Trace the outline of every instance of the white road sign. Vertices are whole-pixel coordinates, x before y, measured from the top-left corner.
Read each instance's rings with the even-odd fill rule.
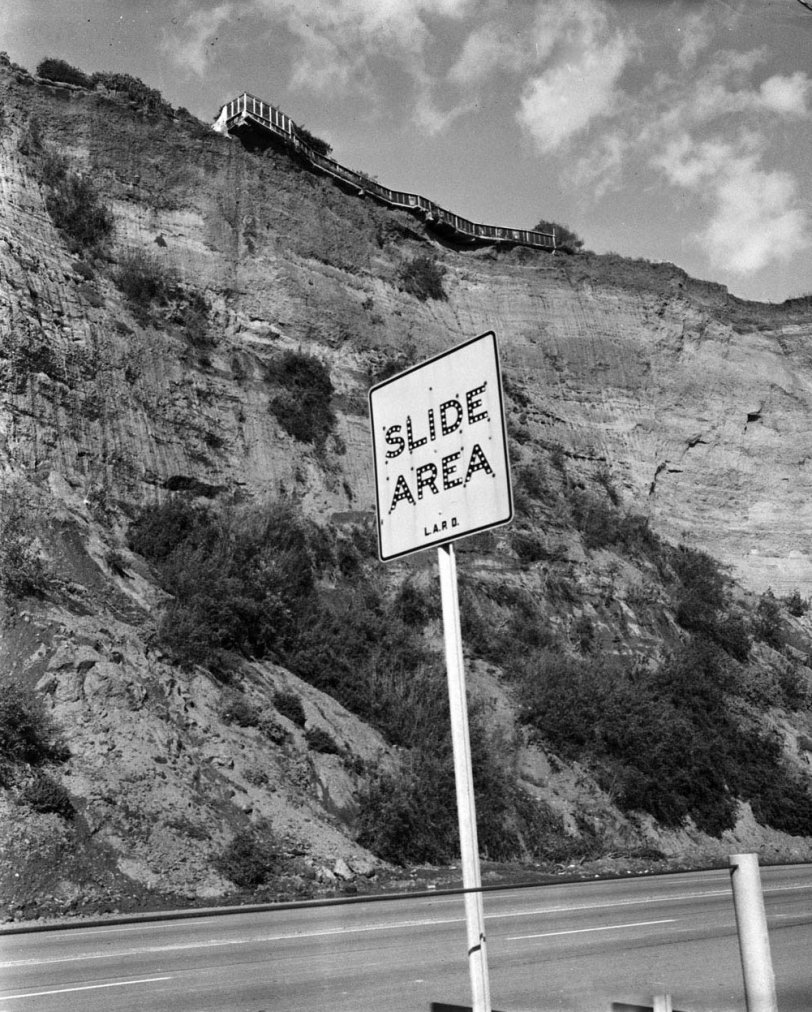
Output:
[[[513,516],[509,465],[496,336],[490,331],[370,388],[369,397],[376,485],[380,559],[385,561],[510,522]]]

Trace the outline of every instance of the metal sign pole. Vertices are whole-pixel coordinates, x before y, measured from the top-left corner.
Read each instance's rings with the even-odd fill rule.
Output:
[[[473,1012],[492,1012],[489,983],[478,845],[467,705],[455,558],[453,543],[438,547],[438,553],[453,750],[465,904],[469,969],[473,999]]]
[[[732,888],[744,982],[747,1012],[777,1012],[776,988],[771,956],[767,922],[759,870],[758,854],[752,853],[729,855]]]

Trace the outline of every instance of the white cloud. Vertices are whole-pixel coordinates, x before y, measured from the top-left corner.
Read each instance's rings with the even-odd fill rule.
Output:
[[[724,172],[714,179],[716,205],[711,220],[699,238],[707,242],[711,263],[739,274],[752,274],[772,262],[789,260],[809,246],[807,214],[798,205],[797,184],[787,172],[763,169],[757,157],[751,155],[727,164]]]
[[[439,17],[450,19],[462,18],[474,0],[322,0],[253,0],[255,8],[269,20],[282,23],[299,41],[293,84],[323,90],[337,83],[347,85],[351,80],[361,78],[367,73],[369,59],[381,54],[396,58],[419,78],[424,72],[424,51],[431,37],[426,18]]]
[[[685,133],[667,143],[662,152],[652,158],[652,164],[663,171],[669,183],[700,195],[710,208],[708,222],[694,237],[707,251],[709,259],[715,267],[743,275],[753,273],[773,262],[790,259],[809,245],[807,213],[799,206],[798,187],[793,177],[785,171],[767,168],[763,163],[767,144],[758,134],[749,132],[732,141],[717,139],[697,141]]]
[[[759,90],[760,105],[766,110],[773,111],[788,116],[804,117],[809,114],[807,103],[812,87],[812,82],[803,72],[797,72],[789,76],[776,75],[763,82]]]
[[[470,106],[462,103],[444,112],[433,98],[436,83],[426,69],[426,52],[433,39],[432,32],[434,19],[459,20],[476,4],[476,0],[228,0],[210,9],[192,8],[192,0],[178,0],[181,12],[175,37],[165,39],[164,47],[179,65],[201,76],[208,70],[208,52],[220,28],[237,13],[250,16],[278,31],[282,28],[291,39],[292,87],[317,91],[363,89],[369,100],[382,89],[375,76],[380,70],[381,57],[393,61],[410,85],[414,121],[427,132],[437,132]]]
[[[574,167],[573,180],[576,186],[589,189],[596,200],[620,182],[625,157],[630,147],[630,140],[620,131],[602,135],[598,142],[590,147],[588,153],[577,160]]]
[[[162,44],[164,51],[181,67],[201,77],[205,74],[209,60],[209,49],[216,40],[217,35],[222,25],[228,22],[234,13],[237,5],[232,2],[225,2],[209,10],[199,9],[193,10],[185,17],[180,35],[165,35]]]
[[[695,65],[698,55],[710,44],[714,31],[714,26],[706,10],[700,10],[687,16],[683,25],[678,28],[680,35],[680,42],[678,54],[678,59],[681,65],[686,69]]]
[[[751,147],[756,143],[754,138],[748,143],[742,138],[737,145],[719,139],[697,142],[686,132],[668,141],[661,152],[652,156],[651,164],[656,167],[662,169],[669,182],[676,186],[694,189],[723,174],[728,164],[737,157],[741,157],[741,153],[746,145]]]
[[[526,82],[516,119],[541,151],[552,151],[560,147],[574,135],[584,130],[598,117],[610,115],[616,111],[619,100],[616,88],[619,77],[635,51],[635,43],[632,37],[610,29],[605,9],[591,0],[564,0],[562,4],[547,5],[540,11],[535,28],[536,48],[540,59],[548,64],[543,71]]]
[[[532,57],[523,41],[522,36],[512,32],[507,24],[490,22],[473,31],[466,39],[459,57],[448,73],[448,80],[454,84],[469,85],[483,80],[499,69],[505,69],[512,72],[519,72]]]

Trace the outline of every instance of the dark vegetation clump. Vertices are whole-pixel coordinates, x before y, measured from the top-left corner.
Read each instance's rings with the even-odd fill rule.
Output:
[[[172,113],[172,107],[162,96],[160,92],[147,86],[143,81],[126,73],[106,72],[96,72],[91,76],[90,81],[93,86],[100,86],[113,93],[122,96],[138,111],[148,115],[162,112],[168,114]]]
[[[526,565],[530,565],[548,558],[548,552],[544,540],[537,534],[531,531],[516,530],[511,539],[511,544],[519,560]]]
[[[685,629],[717,643],[732,657],[742,662],[749,657],[751,642],[745,622],[741,617],[730,612],[728,606],[728,588],[730,581],[723,573],[717,561],[706,553],[680,545],[675,549],[663,545],[663,556],[666,563],[677,577],[678,585],[675,594],[675,611],[677,622]]]
[[[190,288],[177,288],[175,294],[175,305],[174,310],[170,317],[170,321],[178,326],[192,346],[198,349],[208,348],[215,344],[210,325],[210,309],[207,299],[202,293]]]
[[[148,257],[138,250],[123,257],[115,277],[117,286],[127,299],[133,313],[142,324],[149,322],[154,307],[165,306],[176,286],[174,277],[153,258]]]
[[[802,598],[797,587],[790,595],[784,598],[784,602],[790,615],[797,618],[803,616],[809,610],[810,604],[809,600]]]
[[[85,73],[61,59],[46,56],[38,65],[35,73],[41,78],[56,82],[65,83],[86,87],[91,87],[91,80]]]
[[[220,714],[224,722],[228,724],[234,724],[240,727],[251,727],[258,726],[260,722],[260,714],[257,708],[247,699],[243,693],[237,690],[228,691],[221,703]]]
[[[427,253],[415,257],[401,266],[398,277],[399,286],[405,291],[422,301],[429,299],[443,300],[447,298],[443,285],[445,268]]]
[[[575,489],[570,494],[570,504],[573,521],[581,533],[585,547],[591,550],[606,548],[621,548],[633,555],[650,555],[660,550],[660,539],[651,531],[647,518],[638,514],[626,513],[617,507],[608,489],[606,498],[598,498],[580,489]]]
[[[538,596],[512,584],[464,577],[459,581],[463,638],[469,653],[497,664],[513,684],[527,732],[563,757],[585,762],[624,811],[650,813],[667,826],[680,827],[688,817],[701,829],[717,835],[734,823],[737,798],[749,801],[758,817],[784,832],[812,832],[812,801],[802,781],[784,761],[780,740],[760,729],[749,715],[753,704],[798,707],[808,704],[808,690],[797,665],[782,662],[768,678],[742,666],[750,645],[743,614],[731,610],[727,577],[711,557],[684,546],[673,548],[654,536],[643,518],[623,514],[604,487],[603,498],[570,489],[567,502],[584,530],[592,530],[660,575],[688,641],[656,670],[601,658],[599,626],[583,611],[562,641]],[[159,623],[160,642],[175,661],[227,672],[235,655],[270,656],[374,726],[401,753],[400,769],[374,775],[359,797],[361,842],[395,862],[444,862],[456,855],[457,837],[446,680],[441,660],[423,633],[440,610],[415,573],[390,594],[360,552],[349,569],[340,563],[339,541],[352,542],[347,533],[328,535],[286,501],[244,509],[195,507],[178,499],[144,511],[131,528],[130,545],[151,559],[173,599]],[[482,853],[499,860],[587,855],[600,846],[593,834],[569,835],[555,816],[520,789],[513,764],[514,746],[491,735],[480,710],[471,719]],[[562,567],[547,574],[547,600],[575,603],[580,592],[573,575]],[[296,692],[278,692],[273,701],[278,713],[304,728],[306,713]],[[249,725],[259,718],[239,695],[226,697],[232,722]],[[311,750],[343,752],[330,735],[309,727],[306,734]],[[547,477],[533,491],[551,495]]]
[[[332,146],[322,139],[311,133],[306,127],[299,125],[296,129],[298,137],[318,154],[325,156],[329,156],[332,151]]]
[[[580,532],[585,547],[590,550],[610,548],[638,561],[648,562],[656,567],[660,577],[670,589],[677,622],[686,631],[713,641],[738,661],[745,662],[750,654],[751,640],[745,620],[731,610],[729,600],[730,579],[724,574],[718,562],[706,553],[683,545],[675,547],[664,542],[651,528],[647,517],[624,511],[620,505],[620,498],[608,474],[599,471],[597,480],[606,495],[599,496],[582,488],[564,486],[573,523]],[[765,596],[759,606],[755,634],[768,642],[782,639],[777,601]],[[537,561],[523,541],[532,541],[533,535],[521,532],[514,536],[514,547],[521,558]],[[526,478],[520,468],[517,484],[521,495]],[[539,498],[538,490],[532,489],[532,498]]]
[[[404,350],[400,350],[389,356],[381,363],[371,367],[368,373],[368,381],[370,386],[380,383],[406,370],[416,363],[416,354],[413,347],[408,347]]]
[[[68,821],[72,820],[76,813],[69,792],[55,779],[41,770],[37,770],[30,781],[23,786],[18,798],[19,802],[40,813],[50,813],[55,814]]]
[[[30,160],[40,182],[46,189],[45,204],[53,223],[63,233],[71,252],[95,254],[113,232],[114,222],[112,212],[103,202],[90,176],[72,170],[69,161],[64,155],[44,143],[39,122],[35,117],[30,117],[18,141],[18,150]]]
[[[70,755],[58,727],[45,710],[39,698],[32,692],[10,682],[0,683],[0,786],[8,787],[15,782],[21,771],[32,767],[38,768],[48,764],[65,762]]]
[[[760,596],[756,609],[755,636],[769,646],[775,649],[780,649],[784,641],[783,626],[781,616],[781,606],[769,587],[766,592]]]
[[[209,322],[209,306],[204,294],[181,284],[174,270],[137,249],[123,258],[115,275],[116,284],[127,300],[130,309],[137,321],[143,326],[163,323],[177,326],[193,346],[200,349],[208,347],[213,343]]]
[[[282,389],[270,401],[270,409],[287,433],[300,442],[322,445],[336,423],[331,403],[334,390],[328,368],[317,357],[297,351],[290,351],[285,353],[269,372],[269,380]]]
[[[231,841],[218,856],[213,863],[217,871],[236,885],[242,888],[252,889],[265,884],[278,868],[282,859],[278,842],[270,824],[266,819],[252,826],[238,830]]]
[[[441,612],[436,593],[432,594],[418,585],[414,579],[406,579],[399,587],[392,602],[392,611],[396,618],[407,625],[421,631],[432,619],[440,618]]]
[[[174,596],[159,625],[159,640],[176,662],[186,667],[198,664],[218,668],[224,663],[224,652],[231,651],[255,658],[286,649],[297,638],[297,618],[313,595],[316,575],[326,565],[324,541],[317,527],[284,502],[274,503],[265,509],[221,511],[190,505],[178,498],[143,510],[130,528],[129,545],[156,564],[163,587]]]
[[[715,836],[734,825],[736,798],[750,802],[758,820],[788,833],[812,833],[812,798],[800,778],[783,761],[779,739],[733,716],[727,699],[739,691],[739,671],[714,643],[701,639],[682,648],[655,673],[618,664],[608,668],[591,659],[587,662],[547,651],[514,668],[525,724],[567,758],[587,758],[620,807],[627,811],[648,811],[666,826],[679,826],[689,816],[699,828]]]
[[[420,734],[430,733],[429,739],[413,739],[399,771],[376,776],[361,796],[361,832],[358,840],[385,859],[397,864],[445,864],[459,856],[459,844],[454,773],[447,704],[433,696],[436,705],[431,721],[421,725]],[[487,859],[499,861],[524,858],[555,860],[576,855],[583,844],[565,833],[561,822],[543,803],[534,800],[517,784],[515,771],[505,757],[512,753],[488,734],[482,713],[474,711],[470,722],[473,771],[480,851]]]
[[[40,554],[38,532],[38,519],[36,505],[22,480],[0,485],[0,594],[9,599],[20,599],[30,596],[43,597],[52,582],[52,573]]]
[[[555,235],[556,248],[560,248],[565,252],[573,253],[581,249],[585,242],[573,231],[564,225],[542,219],[534,225],[532,231],[535,231]]]
[[[717,835],[734,823],[737,798],[749,801],[760,820],[787,833],[812,833],[812,799],[803,781],[783,759],[780,740],[745,716],[751,704],[799,709],[809,705],[809,686],[800,668],[784,658],[772,674],[741,666],[749,657],[750,643],[745,615],[731,610],[727,577],[712,557],[684,546],[674,548],[659,540],[640,518],[625,519],[607,502],[608,524],[615,546],[657,569],[670,593],[679,622],[693,637],[655,671],[636,667],[632,660],[601,661],[595,624],[584,615],[570,625],[569,640],[582,656],[572,656],[548,623],[534,595],[489,581],[461,579],[460,596],[464,643],[473,654],[497,664],[515,684],[523,723],[546,745],[568,759],[585,761],[624,811],[648,811],[668,826],[679,826],[689,816],[703,830]],[[770,595],[762,595],[755,632],[766,641],[782,642],[780,615]],[[517,530],[510,543],[529,559],[535,535]],[[556,597],[553,574],[547,576],[547,598]],[[560,573],[556,578],[565,590],[568,578]],[[573,601],[573,589],[562,599]]]
[[[51,189],[46,198],[46,207],[56,227],[65,234],[69,246],[73,252],[94,251],[113,233],[114,222],[112,213],[103,203],[91,179],[74,173],[69,173]]]
[[[187,541],[198,545],[207,527],[210,514],[206,508],[192,505],[181,497],[170,497],[162,503],[144,507],[129,528],[128,543],[132,550],[157,563],[164,563],[175,549]]]
[[[131,527],[130,546],[153,561],[163,586],[174,596],[159,623],[159,643],[180,665],[203,665],[226,674],[235,654],[276,657],[298,676],[331,695],[405,751],[403,770],[373,784],[360,803],[367,842],[398,861],[429,853],[450,859],[456,831],[446,678],[436,653],[428,647],[420,631],[438,611],[422,590],[410,582],[390,600],[363,568],[333,591],[321,578],[339,579],[335,544],[289,504],[277,501],[262,509],[215,511],[173,499],[144,511]],[[480,835],[487,854],[517,856],[540,852],[547,837],[533,829],[540,807],[516,789],[503,746],[492,742],[480,725],[477,764],[483,825]],[[226,693],[223,710],[232,722],[265,725],[239,693]],[[303,728],[306,714],[297,693],[278,691],[272,699],[278,713]],[[308,727],[306,739],[314,751],[343,753],[330,734]],[[389,828],[379,824],[383,804],[391,817]],[[436,831],[428,828],[438,812],[443,815]],[[436,801],[438,781],[446,792]]]
[[[324,754],[330,754],[341,755],[344,751],[329,732],[319,727],[311,727],[306,730],[305,734],[305,738],[308,748],[312,751]]]
[[[306,716],[303,705],[300,698],[296,693],[288,691],[278,691],[274,694],[273,701],[277,712],[288,719],[297,726],[304,727],[306,720]]]

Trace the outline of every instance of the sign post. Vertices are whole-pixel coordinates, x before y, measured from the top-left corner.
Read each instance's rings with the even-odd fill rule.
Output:
[[[491,1012],[486,944],[455,557],[453,540],[510,522],[513,513],[501,380],[495,334],[489,332],[428,360],[370,389],[369,396],[375,470],[380,561],[387,561],[437,545],[438,553],[467,932],[467,951],[474,1012]]]
[[[474,1012],[491,1012],[491,1008],[477,829],[466,693],[457,587],[456,564],[453,543],[439,547],[438,552],[453,751],[466,918],[467,950]]]

